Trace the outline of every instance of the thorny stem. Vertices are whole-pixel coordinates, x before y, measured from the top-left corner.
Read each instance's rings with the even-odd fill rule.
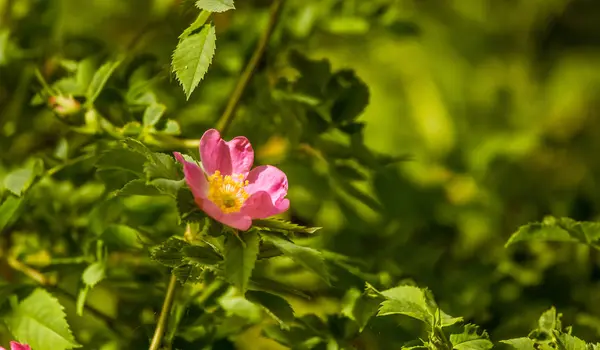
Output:
[[[168,317],[170,313],[171,308],[174,299],[177,280],[175,275],[171,274],[169,283],[163,304],[157,325],[150,345],[149,350],[158,350],[161,344],[163,335],[165,331],[166,326]]]
[[[24,274],[41,286],[55,291],[75,301],[76,297],[68,291],[59,286],[56,280],[48,277],[41,272],[31,267],[12,257],[7,257],[6,261],[11,268]],[[84,308],[96,317],[104,321],[110,329],[111,328],[116,334],[122,334],[116,328],[113,319],[97,309],[85,303]]]
[[[234,118],[235,111],[239,103],[244,91],[252,77],[252,76],[255,71],[257,66],[265,51],[270,38],[277,23],[281,9],[284,0],[274,0],[270,10],[270,17],[265,31],[259,41],[251,58],[239,79],[224,111],[217,124],[217,128],[221,133],[225,134]]]

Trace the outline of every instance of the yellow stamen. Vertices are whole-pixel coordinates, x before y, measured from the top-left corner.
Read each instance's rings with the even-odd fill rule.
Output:
[[[208,195],[208,199],[216,205],[225,213],[231,213],[240,211],[245,201],[249,196],[244,187],[248,185],[248,181],[244,181],[244,175],[221,175],[220,171],[214,171],[216,172],[208,177],[209,186]]]

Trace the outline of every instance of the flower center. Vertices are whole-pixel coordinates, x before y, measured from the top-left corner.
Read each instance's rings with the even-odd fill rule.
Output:
[[[209,186],[208,193],[208,199],[218,206],[221,211],[225,213],[231,213],[240,211],[245,201],[249,196],[244,187],[248,185],[248,181],[244,181],[244,175],[221,175],[220,171],[216,171],[208,177]]]

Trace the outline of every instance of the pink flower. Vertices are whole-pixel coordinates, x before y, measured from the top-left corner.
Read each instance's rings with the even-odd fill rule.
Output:
[[[25,344],[21,344],[17,342],[13,341],[11,341],[10,344],[10,349],[13,350],[31,350],[31,348],[30,346]],[[0,346],[0,350],[4,350],[6,349]]]
[[[212,218],[224,224],[243,231],[247,230],[251,227],[253,219],[263,219],[286,211],[289,207],[289,200],[285,198],[288,188],[288,183],[286,175],[276,167],[268,165],[259,166],[251,170],[254,159],[254,152],[250,143],[246,137],[237,136],[227,143],[221,137],[219,131],[211,129],[204,133],[200,141],[200,154],[202,169],[197,163],[186,161],[180,153],[174,152],[175,157],[184,167],[185,179],[192,192],[198,206]]]

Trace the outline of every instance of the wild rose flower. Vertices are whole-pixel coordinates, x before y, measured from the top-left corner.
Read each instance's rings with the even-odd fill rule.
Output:
[[[21,344],[17,342],[13,341],[11,341],[10,344],[10,349],[13,350],[31,350],[31,348],[30,346],[25,344]],[[6,349],[0,346],[0,350],[4,350]]]
[[[202,168],[194,162],[186,161],[180,153],[174,152],[175,157],[184,167],[185,180],[192,192],[198,206],[212,218],[231,227],[245,231],[251,227],[253,219],[263,219],[286,211],[289,207],[289,200],[283,197],[287,196],[288,184],[286,175],[276,167],[268,165],[259,166],[251,170],[254,159],[254,152],[250,143],[246,137],[239,136],[226,143],[221,137],[219,131],[211,129],[204,133],[200,141],[200,155]]]

